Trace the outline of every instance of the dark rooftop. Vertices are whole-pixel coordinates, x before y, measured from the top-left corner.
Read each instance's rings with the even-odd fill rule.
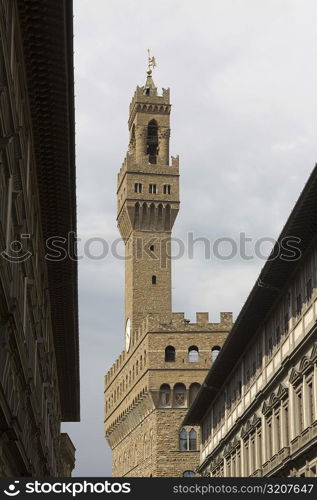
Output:
[[[25,65],[35,148],[37,176],[39,186],[43,235],[45,239],[52,236],[67,237],[70,231],[76,232],[75,142],[74,101],[73,42],[73,0],[18,0],[18,5]],[[48,262],[48,275],[54,339],[56,352],[62,415],[63,421],[78,421],[80,412],[79,391],[79,351],[78,332],[77,263],[68,258],[60,262]]]

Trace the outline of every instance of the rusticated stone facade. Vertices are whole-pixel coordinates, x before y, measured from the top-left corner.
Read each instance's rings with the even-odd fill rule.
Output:
[[[67,3],[50,0],[39,2],[28,0],[0,0],[0,477],[7,477],[58,477],[70,474],[74,466],[75,450],[68,436],[61,433],[61,421],[79,421],[79,388],[77,298],[77,265],[67,259],[49,265],[45,255],[47,238],[76,230],[76,208],[75,199],[73,103],[72,24],[72,2]]]
[[[130,353],[123,351],[120,357],[107,374],[105,380],[106,387],[105,398],[106,436],[113,451],[113,476],[182,476],[185,471],[192,471],[198,465],[200,436],[197,428],[193,429],[197,433],[195,449],[180,450],[180,437],[181,423],[201,384],[212,362],[212,347],[221,348],[231,326],[231,315],[227,313],[222,314],[220,323],[208,323],[207,314],[198,313],[198,321],[202,318],[207,319],[198,323],[188,323],[182,314],[172,313],[168,323],[168,316],[162,317],[158,314],[148,315],[133,340]],[[175,360],[168,360],[167,347],[175,348]],[[189,350],[193,345],[197,348],[193,358]],[[185,428],[189,433],[192,428]]]
[[[130,106],[129,128],[130,132],[129,150],[118,176],[118,226],[126,247],[125,278],[125,310],[126,330],[125,349],[105,377],[105,434],[113,454],[113,476],[161,477],[191,475],[198,464],[199,456],[200,433],[197,427],[182,427],[181,423],[188,408],[192,403],[212,363],[216,358],[232,325],[232,313],[221,313],[220,323],[209,323],[208,313],[197,313],[197,323],[192,323],[184,317],[184,313],[172,313],[171,300],[171,233],[179,208],[179,160],[176,156],[169,165],[170,110],[169,90],[164,89],[159,96],[149,71],[145,86],[137,88]]]

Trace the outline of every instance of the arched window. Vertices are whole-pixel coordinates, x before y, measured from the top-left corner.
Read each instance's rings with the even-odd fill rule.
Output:
[[[162,384],[160,388],[160,406],[162,407],[166,407],[170,405],[170,400],[171,390],[169,385],[167,384]]]
[[[198,393],[200,388],[200,384],[198,383],[194,383],[190,385],[189,390],[189,405],[191,405],[195,399],[197,394]]]
[[[215,361],[221,349],[220,346],[213,346],[211,350],[211,359],[212,363]]]
[[[195,472],[191,470],[188,470],[183,472],[183,477],[195,477]]]
[[[190,346],[188,349],[188,361],[191,362],[198,362],[199,360],[199,351],[197,346]]]
[[[181,430],[179,433],[179,450],[182,451],[187,451],[187,432],[185,429],[181,429]]]
[[[155,120],[151,120],[148,125],[147,130],[147,153],[149,156],[149,162],[152,164],[156,164],[157,162],[158,146],[158,128],[157,124]]]
[[[186,400],[186,389],[185,385],[181,383],[177,383],[174,387],[174,405],[177,407],[181,407],[185,406]]]
[[[196,451],[197,447],[197,434],[195,430],[193,429],[191,429],[189,433],[189,450],[192,451]]]
[[[167,346],[165,349],[165,362],[174,362],[175,360],[175,348],[172,346]]]

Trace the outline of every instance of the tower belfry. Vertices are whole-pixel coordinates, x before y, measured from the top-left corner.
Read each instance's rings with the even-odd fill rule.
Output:
[[[137,88],[130,104],[128,125],[130,138],[128,151],[118,177],[118,188],[117,192],[118,208],[117,222],[122,237],[125,243],[126,261],[125,278],[125,308],[126,324],[130,324],[131,337],[148,313],[171,313],[171,268],[170,247],[171,231],[179,209],[179,166],[178,157],[169,160],[170,118],[171,105],[169,89],[163,89],[160,96],[152,78],[152,70],[149,64],[145,85]],[[154,58],[149,58],[150,63],[154,64]]]
[[[117,202],[117,224],[125,245],[125,348],[105,377],[105,436],[112,450],[113,476],[174,476],[193,475],[199,460],[199,449],[200,437],[198,428],[181,427],[181,422],[194,399],[212,363],[215,359],[232,325],[232,313],[220,313],[220,323],[209,323],[208,313],[196,313],[197,323],[192,323],[185,319],[184,313],[173,313],[171,302],[171,233],[179,208],[179,157],[169,157],[170,119],[171,106],[169,89],[164,89],[159,93],[151,75],[156,60],[149,55],[149,64],[145,84],[137,87],[129,107],[129,142],[128,151],[118,175]]]

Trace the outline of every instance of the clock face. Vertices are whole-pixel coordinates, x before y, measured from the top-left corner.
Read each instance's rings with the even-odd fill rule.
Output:
[[[129,317],[126,322],[125,340],[126,346],[126,351],[128,352],[130,347],[131,335],[131,322]]]

